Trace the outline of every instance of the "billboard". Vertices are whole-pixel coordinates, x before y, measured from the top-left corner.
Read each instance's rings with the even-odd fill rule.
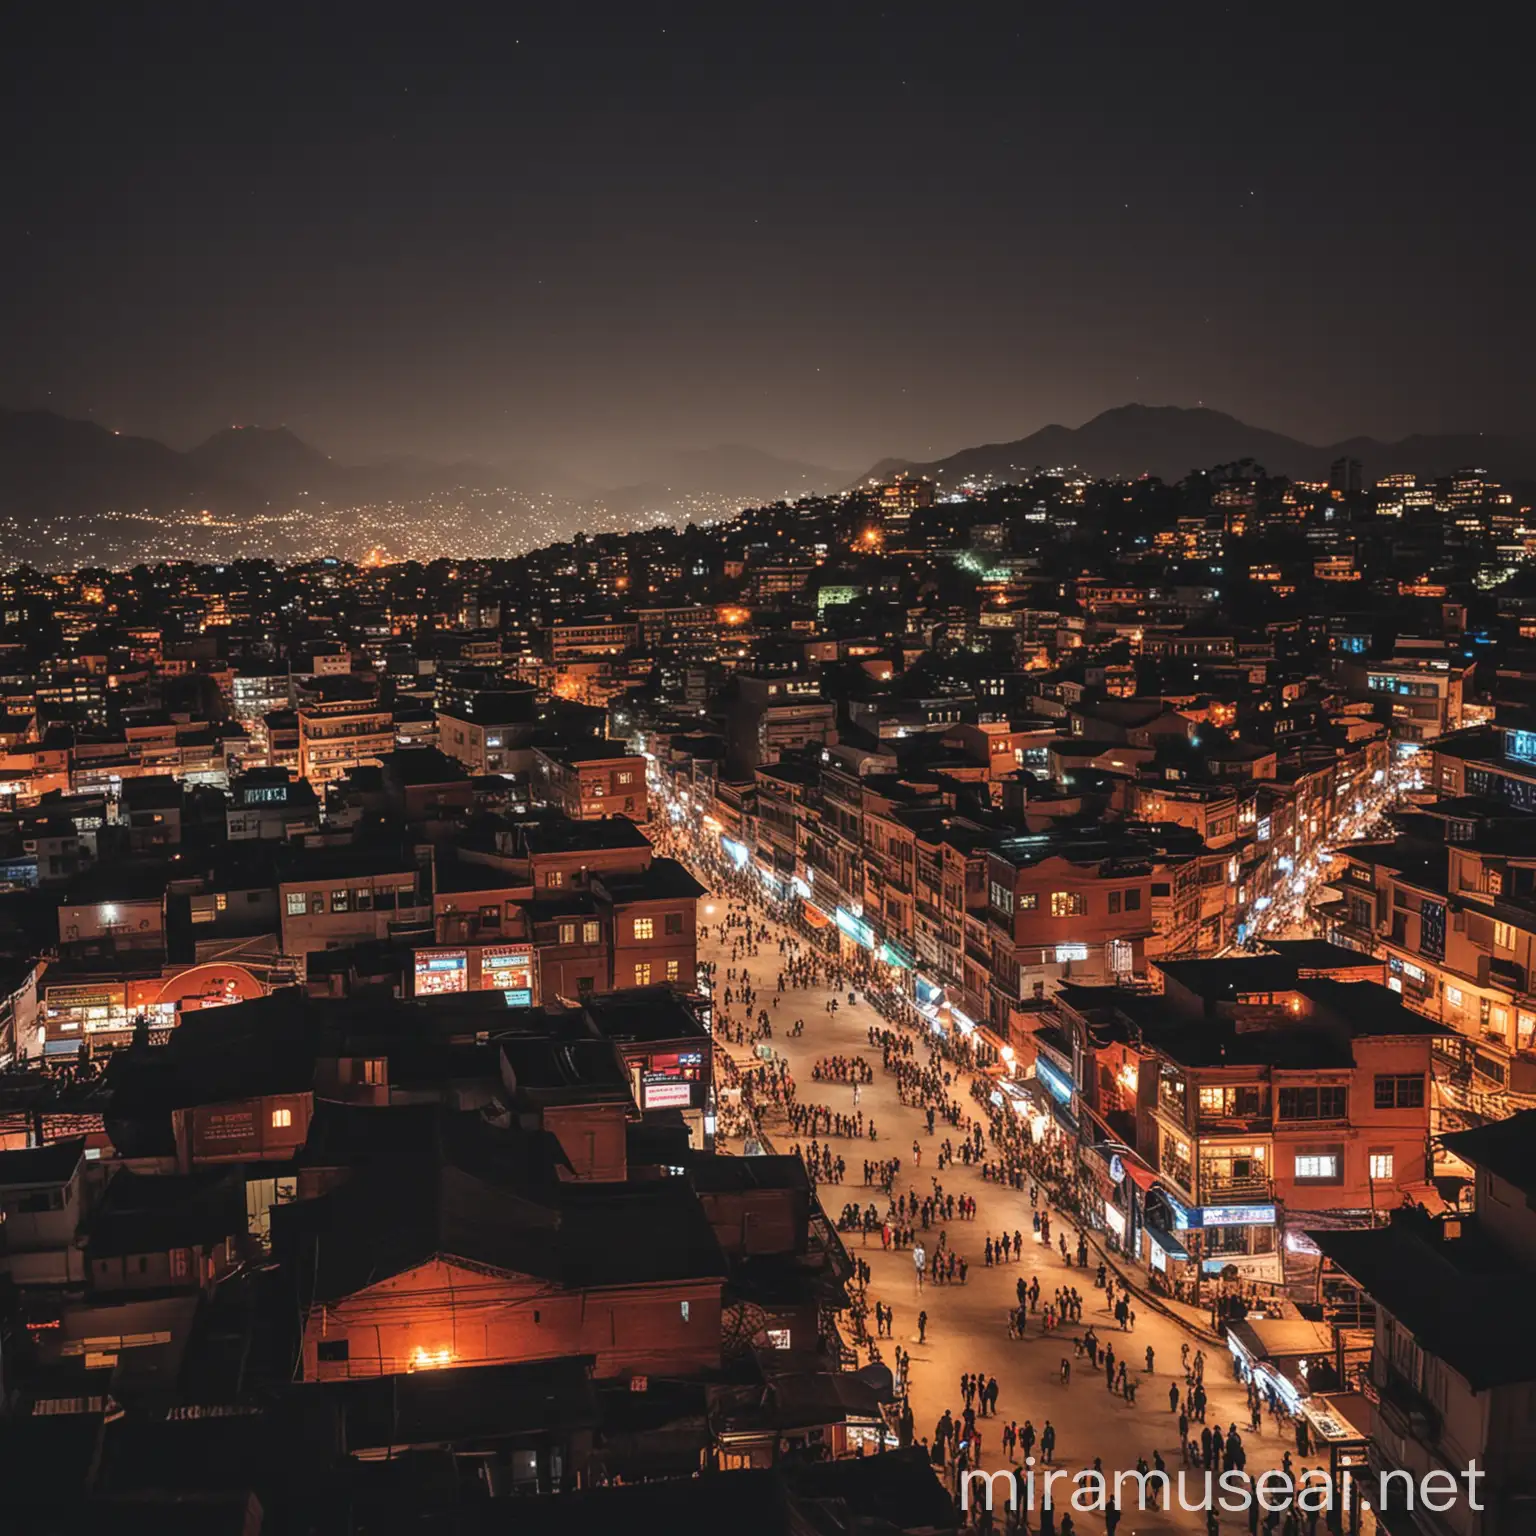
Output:
[[[459,993],[467,989],[467,954],[463,951],[445,953],[418,951],[414,960],[414,995],[418,997]]]

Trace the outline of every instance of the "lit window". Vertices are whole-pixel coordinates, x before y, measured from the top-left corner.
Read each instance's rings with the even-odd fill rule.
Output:
[[[639,986],[648,986],[651,982],[651,973],[652,969],[650,963],[637,963],[634,969],[634,985]]]
[[[639,940],[651,940],[654,935],[654,924],[653,919],[647,917],[634,919],[634,939]]]
[[[292,1124],[292,1110],[288,1108],[279,1108],[273,1110],[271,1114],[271,1123],[273,1128],[289,1128]]]
[[[563,945],[573,945],[576,941],[576,925],[572,923],[561,923],[558,928],[558,934],[559,942]]]
[[[308,898],[306,893],[300,892],[289,892],[286,897],[286,911],[288,916],[302,916],[306,914],[308,907]]]
[[[690,1321],[690,1302],[684,1299],[680,1304],[682,1321],[686,1322]]]
[[[1086,899],[1081,893],[1058,891],[1051,894],[1051,917],[1056,918],[1082,916],[1086,914]]]
[[[1369,1157],[1370,1178],[1374,1181],[1392,1181],[1394,1177],[1394,1154],[1390,1152],[1372,1152]]]
[[[332,892],[331,899],[331,912],[336,913],[344,913],[350,910],[350,890],[337,890]]]
[[[583,923],[582,932],[582,943],[589,945],[598,944],[601,940],[601,925],[599,921],[591,920]]]
[[[1445,989],[1446,1004],[1450,1007],[1459,1009],[1463,1006],[1464,994],[1458,986],[1447,985]]]
[[[1511,952],[1514,947],[1514,929],[1512,925],[1501,921],[1494,921],[1494,948]]]
[[[1295,1159],[1295,1176],[1297,1180],[1315,1180],[1334,1179],[1338,1177],[1338,1155],[1304,1155],[1298,1154]]]
[[[666,980],[670,982],[676,982],[680,980],[680,961],[670,958],[666,963]]]
[[[544,872],[544,883],[547,888],[555,888],[563,886],[564,880],[563,871],[555,869]]]

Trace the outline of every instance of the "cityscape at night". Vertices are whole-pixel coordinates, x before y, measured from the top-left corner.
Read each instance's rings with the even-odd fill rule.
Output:
[[[1536,1520],[1536,426],[1529,383],[1530,132],[1509,60],[1473,17],[1236,14],[1214,6],[816,15],[641,5],[587,15],[43,11],[17,24],[1,94],[12,135],[0,377],[0,1532],[31,1536],[606,1536],[616,1531],[798,1536],[1528,1536]]]

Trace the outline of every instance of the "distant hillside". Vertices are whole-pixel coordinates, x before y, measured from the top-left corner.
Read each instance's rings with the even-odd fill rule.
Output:
[[[0,514],[28,527],[60,517],[79,518],[109,512],[208,510],[223,517],[241,517],[265,509],[294,507],[301,497],[337,506],[413,500],[461,487],[483,490],[509,486],[531,492],[561,489],[557,473],[528,463],[501,469],[479,464],[448,464],[403,457],[372,465],[342,465],[283,427],[233,427],[217,433],[185,454],[153,440],[119,435],[90,422],[74,420],[43,411],[0,411]]]
[[[473,463],[444,463],[404,456],[369,465],[342,465],[283,427],[237,426],[220,431],[184,454],[151,439],[120,436],[97,425],[40,411],[0,411],[0,517],[31,528],[60,517],[82,518],[109,512],[207,510],[224,518],[323,502],[334,507],[420,501],[442,491],[508,489],[527,495],[581,500],[613,517],[686,508],[689,500],[747,505],[830,491],[847,482],[848,472],[792,461],[742,444],[664,454],[646,467],[645,481],[602,492],[549,465],[524,460],[497,467]]]
[[[329,457],[304,442],[285,427],[234,426],[218,432],[193,449],[185,456],[193,465],[215,479],[251,485],[269,496],[323,491],[336,478],[337,468]]]
[[[1368,478],[1398,471],[1437,475],[1474,463],[1503,480],[1536,479],[1536,438],[1473,434],[1412,436],[1391,444],[1360,436],[1330,445],[1312,445],[1247,423],[1211,409],[1128,405],[1101,413],[1080,427],[1049,426],[1016,441],[974,447],[926,464],[885,459],[862,478],[885,478],[900,468],[951,485],[973,478],[1014,479],[1042,468],[1076,467],[1098,478],[1130,478],[1145,474],[1176,482],[1194,470],[1250,457],[1273,473],[1304,479],[1324,478],[1332,461],[1345,456],[1359,459]]]
[[[41,411],[0,411],[0,512],[25,521],[78,513],[202,506],[210,494],[233,504],[241,498],[235,488],[218,481],[213,472],[156,440],[118,435],[93,423],[69,419]]]

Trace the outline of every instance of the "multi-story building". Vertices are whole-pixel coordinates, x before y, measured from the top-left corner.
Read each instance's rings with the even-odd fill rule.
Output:
[[[1170,1278],[1186,1282],[1233,1267],[1246,1278],[1278,1284],[1286,1277],[1283,1232],[1302,1229],[1318,1211],[1363,1215],[1398,1204],[1404,1190],[1430,1190],[1430,1109],[1437,1043],[1448,1031],[1407,1008],[1381,981],[1382,967],[1351,951],[1312,942],[1276,943],[1278,952],[1245,959],[1159,962],[1163,993],[1067,984],[1032,1044],[1046,1062],[1044,1098],[1059,1097],[1064,1083],[1085,1145],[1118,1137],[1141,1161],[1145,1175],[1106,1194],[1116,1213],[1104,1219],[1124,1247]],[[1136,1235],[1142,1228],[1157,1229],[1145,1246]]]
[[[414,853],[358,846],[287,850],[278,874],[279,921],[282,953],[298,961],[312,952],[353,945],[414,931],[430,930],[432,903],[430,858],[425,866]]]
[[[439,748],[459,762],[473,775],[527,773],[531,760],[529,744],[537,719],[537,691],[524,684],[510,683],[492,674],[460,671],[448,674],[439,681],[436,716]]]
[[[642,825],[650,818],[645,760],[619,741],[540,745],[533,750],[533,795],[538,802],[558,809],[573,820],[591,820],[622,815]]]
[[[1145,943],[1152,935],[1153,850],[1134,838],[1086,829],[1001,838],[988,852],[988,913],[991,932],[990,1016],[995,1030],[1006,1039],[1018,1006],[1066,980],[1108,982],[1145,973]]]
[[[325,688],[317,688],[298,711],[298,773],[315,786],[338,780],[356,767],[379,763],[395,746],[393,711],[379,704],[373,690],[365,685],[352,683],[350,679],[337,679]]]
[[[1471,694],[1474,665],[1458,654],[1438,653],[1415,654],[1401,649],[1389,660],[1369,661],[1341,652],[1336,661],[1337,671],[1352,695],[1379,706],[1389,716],[1393,738],[1406,742],[1426,742],[1462,727],[1463,699]]]
[[[1536,1390],[1536,1344],[1526,1315],[1536,1264],[1536,1112],[1528,1111],[1510,1119],[1444,1137],[1445,1150],[1470,1171],[1471,1210],[1453,1209],[1435,1218],[1417,1204],[1394,1209],[1386,1226],[1312,1233],[1329,1266],[1322,1287],[1341,1340],[1356,1340],[1362,1323],[1372,1336],[1368,1372],[1371,1485],[1385,1493],[1388,1512],[1412,1510],[1418,1528],[1450,1536],[1511,1536],[1529,1529],[1536,1422],[1529,1409]],[[1432,1487],[1433,1500],[1415,1495]]]

